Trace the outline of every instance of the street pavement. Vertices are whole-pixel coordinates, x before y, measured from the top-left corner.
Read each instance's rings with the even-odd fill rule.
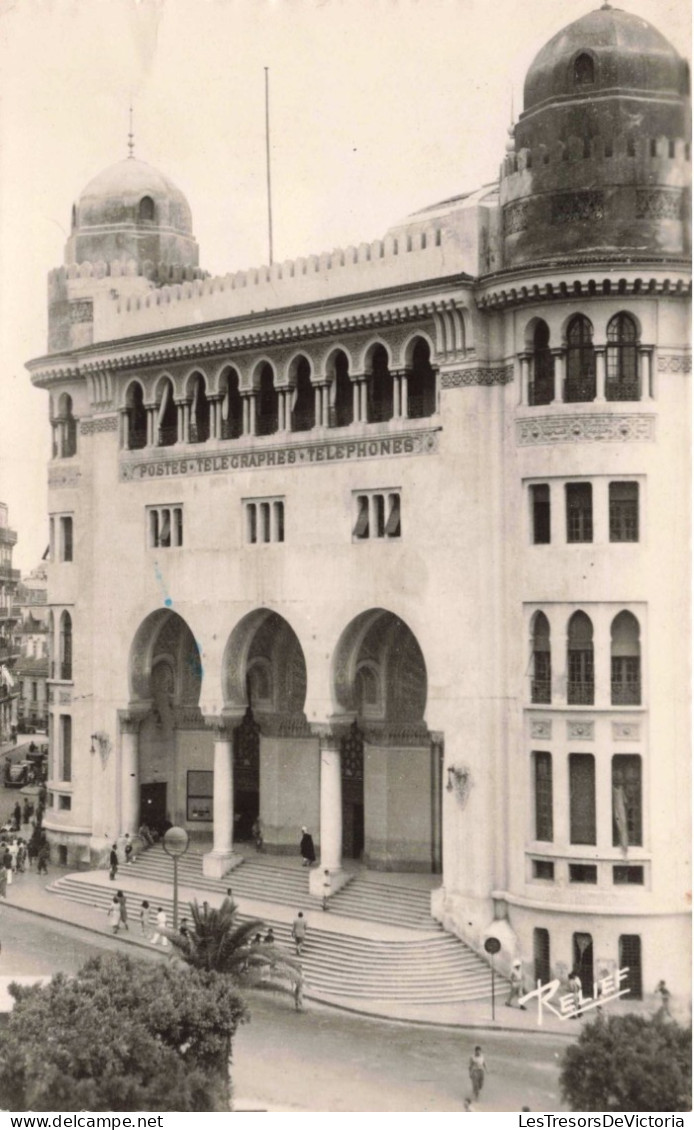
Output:
[[[489,1068],[479,1111],[520,1111],[524,1105],[537,1112],[562,1110],[558,1088],[558,1058],[567,1042],[549,1034],[471,1031],[382,1021],[345,1013],[309,1002],[304,1013],[296,1013],[288,995],[246,993],[252,1020],[240,1028],[234,1043],[234,1078],[235,1109],[306,1112],[434,1112],[461,1111],[468,1091],[467,1062],[475,1043],[482,1043]],[[38,918],[12,906],[0,905],[0,976],[76,972],[89,957],[100,953],[129,952],[145,960],[169,960],[160,952],[131,948],[124,939],[94,933],[73,924]]]

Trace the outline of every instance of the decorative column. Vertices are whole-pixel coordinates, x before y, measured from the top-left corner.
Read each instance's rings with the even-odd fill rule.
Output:
[[[249,395],[249,429],[248,434],[254,436],[257,434],[257,397],[255,391]]]
[[[221,406],[222,398],[219,396],[209,397],[210,409],[210,438],[214,440],[221,439]]]
[[[367,380],[364,376],[359,383],[360,405],[360,411],[359,418],[362,423],[368,422],[368,389]]]
[[[606,382],[606,351],[605,347],[597,348],[595,349],[596,369],[596,402],[605,402]]]
[[[400,373],[400,414],[401,418],[406,419],[408,418],[409,403],[408,400],[408,370],[406,369]]]
[[[652,354],[650,347],[639,347],[640,363],[640,384],[641,382],[640,397],[641,400],[650,399],[654,399],[654,390],[652,384],[651,358]]]
[[[121,736],[121,815],[120,824],[121,834],[129,833],[132,837],[137,833],[139,826],[139,734],[142,715],[125,710],[119,712]]]
[[[183,405],[183,434],[178,433],[178,441],[186,444],[190,444],[191,401],[186,401]]]
[[[361,421],[360,407],[361,407],[360,386],[361,382],[358,380],[354,380],[352,385],[353,393],[353,422],[356,423]]]
[[[553,388],[553,393],[552,404],[557,404],[562,402],[565,377],[565,352],[562,348],[551,349],[554,363]]]
[[[529,386],[530,382],[530,354],[526,353],[519,354],[521,373],[521,405],[530,405],[530,400]]]
[[[128,409],[124,408],[119,411],[119,442],[121,450],[128,450],[128,426],[129,420]]]
[[[397,371],[392,371],[393,387],[393,413],[392,418],[397,419],[401,418],[401,373]]]
[[[250,434],[250,395],[245,393],[242,397],[242,435],[246,436]]]
[[[322,387],[319,385],[314,385],[314,419],[316,427],[323,427],[323,404]]]
[[[147,430],[146,443],[148,447],[156,446],[156,440],[155,436],[156,428],[156,420],[157,406],[156,405],[146,405],[146,428]]]
[[[232,730],[224,723],[217,722],[215,728],[213,778],[213,850],[203,855],[203,874],[207,877],[220,879],[233,865],[233,749]]]
[[[309,890],[313,895],[325,895],[325,884],[329,877],[329,888],[331,895],[347,881],[341,867],[342,837],[342,794],[340,738],[329,729],[319,733],[320,748],[320,865],[309,872]]]

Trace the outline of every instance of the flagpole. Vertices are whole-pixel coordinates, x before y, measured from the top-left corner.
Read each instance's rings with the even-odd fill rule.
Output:
[[[265,121],[266,143],[267,198],[268,202],[268,224],[269,246],[269,265],[272,266],[273,262],[273,241],[272,218],[271,182],[270,161],[270,144],[269,121],[269,69],[265,67]]]

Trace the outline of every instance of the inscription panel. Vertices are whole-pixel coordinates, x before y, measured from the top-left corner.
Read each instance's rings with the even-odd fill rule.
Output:
[[[522,446],[538,444],[590,442],[644,442],[653,441],[655,437],[655,416],[642,414],[626,416],[601,414],[581,416],[547,416],[517,421],[516,426],[517,445]]]

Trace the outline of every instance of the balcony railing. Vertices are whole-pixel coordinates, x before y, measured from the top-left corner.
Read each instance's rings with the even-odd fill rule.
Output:
[[[641,701],[641,686],[640,681],[635,683],[612,682],[611,687],[611,699],[612,705],[640,705]]]
[[[206,442],[209,438],[209,424],[198,424],[191,422],[190,427],[189,439],[190,443],[201,443]]]
[[[607,401],[640,401],[641,397],[640,392],[640,384],[638,380],[626,381],[616,381],[606,380],[605,393]]]
[[[294,432],[299,432],[311,430],[315,425],[315,413],[312,411],[294,411],[291,416],[291,430]]]
[[[278,428],[278,413],[258,415],[256,422],[256,431],[257,435],[262,436],[273,434],[277,432]]]
[[[531,684],[531,699],[532,703],[538,703],[547,704],[551,703],[551,683],[549,680],[537,679],[532,679]]]
[[[594,377],[582,378],[567,379],[564,384],[564,401],[568,403],[590,402],[594,400],[596,395],[596,382]]]
[[[567,699],[569,705],[593,705],[594,701],[594,682],[583,682],[569,681]]]
[[[353,408],[351,404],[348,405],[340,405],[328,408],[328,426],[332,428],[350,426],[353,422]]]
[[[230,419],[226,420],[222,420],[221,427],[221,440],[227,440],[239,438],[242,434],[242,421],[239,419]]]
[[[375,402],[368,405],[368,422],[384,422],[393,419],[393,404],[388,402],[383,403],[379,402]]]
[[[177,443],[178,435],[177,428],[172,426],[170,427],[160,427],[158,431],[159,437],[159,446],[172,446]]]
[[[130,428],[128,431],[128,448],[131,450],[136,450],[144,448],[147,443],[147,432],[146,428]]]
[[[546,405],[551,403],[554,397],[554,385],[553,380],[547,379],[532,381],[529,385],[529,405],[532,406]]]

